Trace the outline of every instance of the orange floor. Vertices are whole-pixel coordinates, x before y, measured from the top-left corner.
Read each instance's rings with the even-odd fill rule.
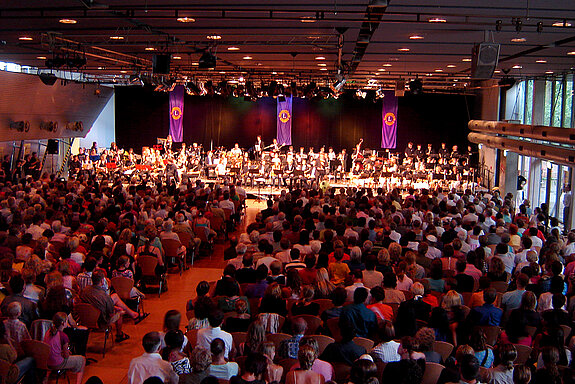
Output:
[[[99,361],[86,367],[84,381],[94,375],[99,376],[105,384],[127,383],[126,373],[131,359],[142,354],[141,340],[144,334],[151,331],[161,331],[164,313],[172,309],[176,309],[183,313],[182,331],[185,324],[185,305],[188,300],[195,297],[195,288],[198,282],[203,280],[210,281],[219,279],[225,264],[223,257],[223,249],[228,245],[220,243],[215,246],[213,257],[199,260],[189,269],[181,274],[170,274],[168,280],[168,291],[158,299],[158,295],[148,294],[144,303],[146,312],[151,312],[150,316],[138,325],[134,325],[133,321],[129,320],[125,321],[124,331],[130,335],[130,339],[119,344],[114,344],[109,342],[105,358],[102,358],[103,335],[98,333],[90,335],[87,357],[93,358]],[[265,207],[265,202],[248,201],[248,207],[246,215],[241,224],[239,230],[245,229],[246,225],[253,221],[256,213]]]

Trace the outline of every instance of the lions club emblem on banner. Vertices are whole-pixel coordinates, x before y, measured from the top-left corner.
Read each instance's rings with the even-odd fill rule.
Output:
[[[396,117],[394,113],[390,112],[386,113],[384,119],[386,125],[391,126],[395,124],[396,122]]]
[[[172,108],[170,112],[171,117],[175,120],[179,120],[182,116],[182,111],[180,107],[175,106],[175,107]]]
[[[288,110],[284,109],[282,110],[281,110],[278,116],[279,120],[283,123],[287,123],[290,120],[291,116]]]

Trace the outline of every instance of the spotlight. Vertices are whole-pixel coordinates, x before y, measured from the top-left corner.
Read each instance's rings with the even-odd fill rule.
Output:
[[[522,20],[520,18],[516,18],[514,21],[515,27],[516,32],[520,32],[522,29]]]
[[[367,92],[366,92],[361,89],[357,89],[355,96],[359,99],[365,99],[367,95]]]
[[[409,82],[409,88],[412,94],[415,95],[422,93],[423,89],[423,85],[420,79],[417,78]]]
[[[185,84],[186,93],[188,93],[190,95],[200,95],[202,92],[200,88],[200,87],[197,86],[197,84],[191,81],[190,81]]]
[[[501,31],[502,29],[502,20],[497,20],[496,23],[496,27],[495,25],[496,31]]]
[[[346,82],[346,80],[347,79],[343,78],[340,80],[336,81],[336,83],[334,83],[333,87],[337,92],[341,91],[341,90],[344,86]]]

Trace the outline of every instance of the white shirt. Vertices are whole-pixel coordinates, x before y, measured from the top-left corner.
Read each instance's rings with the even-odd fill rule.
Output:
[[[37,225],[33,224],[26,230],[26,233],[30,233],[32,236],[33,240],[38,240],[42,235],[45,229]]]
[[[171,384],[177,384],[179,380],[178,376],[174,371],[170,363],[162,359],[160,353],[144,353],[144,354],[131,360],[127,376],[128,376],[128,384],[142,384],[147,379],[154,376],[159,377],[164,383]]]
[[[377,345],[373,348],[371,352],[385,363],[400,361],[402,357],[398,353],[398,349],[401,344],[397,342],[392,340],[386,343],[381,343]]]
[[[230,209],[233,214],[235,210],[235,207],[232,201],[228,200],[223,200],[219,202],[219,207],[223,209]]]
[[[352,286],[345,287],[345,289],[347,293],[347,301],[353,301],[354,299],[354,294],[356,289],[362,287],[362,288],[366,288],[369,294],[369,288],[365,287],[363,283],[362,282],[358,282],[351,285]],[[369,302],[369,300],[366,300],[366,302]]]
[[[233,339],[230,333],[224,331],[219,327],[214,328],[210,326],[211,327],[201,329],[198,331],[197,340],[197,345],[205,348],[209,350],[212,340],[219,338],[223,340],[225,345],[225,352],[224,357],[227,359],[232,348],[233,343]]]

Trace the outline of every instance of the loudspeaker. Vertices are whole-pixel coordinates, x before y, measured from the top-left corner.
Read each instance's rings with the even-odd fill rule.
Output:
[[[405,93],[405,80],[401,79],[397,79],[395,85],[395,96],[398,97],[403,97]]]
[[[156,74],[169,74],[170,72],[170,55],[153,55],[153,73]]]
[[[59,146],[58,141],[53,139],[49,139],[47,143],[47,145],[46,150],[48,154],[58,154],[59,152]]]
[[[497,66],[500,49],[500,44],[494,43],[485,43],[475,44],[472,53],[472,58],[471,77],[475,79],[491,79]]]
[[[58,78],[53,74],[49,73],[42,73],[38,75],[43,84],[47,85],[52,86],[54,85]]]

